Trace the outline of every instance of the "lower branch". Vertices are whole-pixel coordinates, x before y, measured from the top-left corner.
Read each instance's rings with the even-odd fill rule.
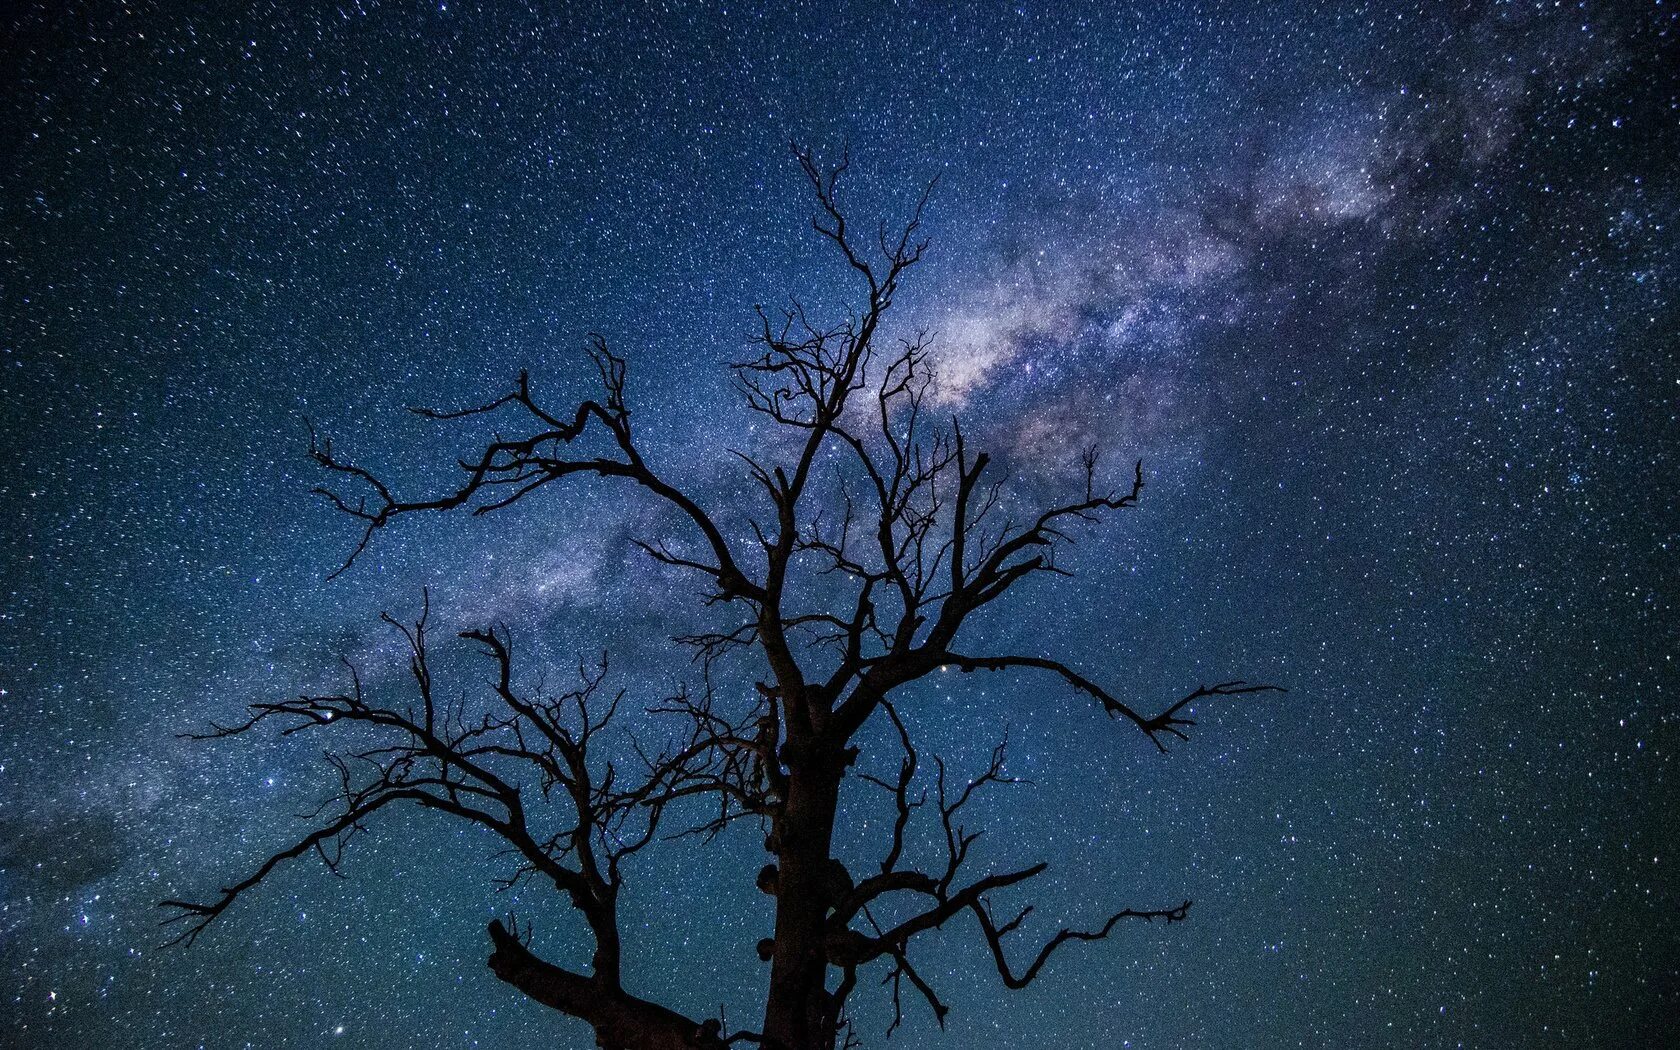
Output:
[[[1026,909],[1014,919],[1000,927],[995,923],[983,902],[976,900],[969,905],[978,920],[992,953],[997,969],[1006,986],[1015,990],[1025,988],[1038,974],[1053,953],[1069,941],[1095,941],[1105,939],[1122,919],[1135,918],[1148,922],[1158,918],[1170,923],[1185,920],[1192,902],[1186,900],[1174,908],[1144,911],[1125,909],[1115,914],[1098,930],[1086,931],[1063,928],[1042,947],[1034,960],[1021,975],[1016,976],[1009,966],[1003,949],[1002,938],[1017,927],[1031,909]]]
[[[605,1050],[723,1050],[726,1044],[717,1021],[696,1022],[663,1006],[632,996],[608,983],[556,966],[536,956],[513,930],[494,920],[488,927],[494,950],[487,963],[497,977],[533,1000],[589,1023],[596,1031],[598,1045]]]

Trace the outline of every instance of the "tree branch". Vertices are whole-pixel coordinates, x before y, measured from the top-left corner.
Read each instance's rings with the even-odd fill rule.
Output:
[[[1144,716],[1087,678],[1057,660],[1026,656],[978,657],[946,652],[944,661],[967,673],[978,670],[999,671],[1015,668],[1028,668],[1046,670],[1058,675],[1077,689],[1095,698],[1110,716],[1122,716],[1136,724],[1163,753],[1167,749],[1159,736],[1166,734],[1181,740],[1189,740],[1181,727],[1195,726],[1195,720],[1178,717],[1180,712],[1197,700],[1209,697],[1223,697],[1266,692],[1288,692],[1285,688],[1276,685],[1248,683],[1240,680],[1227,681],[1210,686],[1201,685],[1156,715]]]

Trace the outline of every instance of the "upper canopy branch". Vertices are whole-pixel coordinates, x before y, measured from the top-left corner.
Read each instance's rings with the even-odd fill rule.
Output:
[[[945,662],[965,672],[980,670],[997,671],[1018,668],[1046,670],[1058,675],[1077,689],[1096,699],[1110,716],[1122,716],[1136,724],[1163,753],[1167,749],[1159,736],[1166,734],[1181,740],[1189,740],[1181,728],[1196,725],[1194,720],[1180,717],[1180,712],[1199,699],[1265,692],[1287,692],[1283,687],[1266,684],[1254,684],[1236,680],[1198,687],[1155,715],[1145,716],[1115,697],[1105,689],[1061,662],[1048,658],[1025,656],[971,656],[947,651]]]
[[[1004,530],[990,549],[981,553],[972,572],[960,564],[956,565],[955,602],[945,606],[958,617],[954,623],[941,623],[937,635],[954,637],[960,617],[996,599],[1026,575],[1042,570],[1058,571],[1050,554],[1037,554],[1019,561],[1010,560],[1032,548],[1052,551],[1056,543],[1070,541],[1063,525],[1069,521],[1095,523],[1103,513],[1135,507],[1144,487],[1141,459],[1135,463],[1131,483],[1127,491],[1098,494],[1095,489],[1096,450],[1087,448],[1082,455],[1085,481],[1083,498],[1042,511],[1031,525],[1014,532]],[[985,464],[984,457],[979,457],[973,469],[973,478],[963,490],[971,502]],[[965,517],[965,524],[970,532],[980,519]]]
[[[816,194],[821,213],[810,220],[813,229],[833,242],[840,250],[849,264],[867,279],[871,294],[871,306],[883,309],[888,305],[902,273],[920,260],[927,247],[927,241],[916,239],[926,205],[938,181],[937,176],[927,183],[910,219],[901,229],[896,239],[889,239],[884,223],[878,231],[877,246],[888,267],[883,276],[856,244],[836,195],[837,182],[850,166],[849,147],[843,150],[841,161],[824,169],[817,161],[813,152],[795,145],[792,151]]]
[[[652,492],[687,517],[702,533],[716,564],[682,562],[711,576],[717,583],[719,598],[761,599],[764,591],[740,569],[721,530],[698,503],[660,476],[646,463],[633,438],[630,413],[625,400],[626,362],[611,352],[601,336],[592,334],[590,354],[604,395],[601,400],[585,399],[568,416],[548,411],[532,396],[527,372],[520,371],[514,391],[481,405],[448,411],[420,407],[410,410],[427,419],[456,420],[517,408],[535,428],[524,437],[489,441],[477,458],[457,463],[465,478],[454,490],[431,498],[407,500],[397,498],[386,483],[373,472],[337,457],[329,440],[318,439],[311,428],[310,456],[323,468],[359,483],[368,491],[352,498],[324,486],[315,490],[343,512],[364,522],[363,532],[348,558],[332,575],[344,573],[367,547],[374,533],[400,515],[420,511],[448,511],[470,505],[475,516],[506,507],[551,482],[574,475],[627,478]],[[593,421],[609,435],[618,458],[604,456],[566,457],[565,449],[588,432]]]
[[[848,736],[858,729],[890,691],[950,663],[949,653],[972,614],[996,601],[1021,581],[1038,573],[1069,575],[1055,563],[1054,548],[1072,542],[1068,523],[1097,523],[1105,513],[1135,507],[1144,485],[1141,462],[1135,463],[1127,489],[1102,493],[1096,486],[1097,454],[1088,449],[1081,458],[1085,480],[1080,498],[1040,511],[1027,526],[1005,526],[989,537],[981,535],[1000,501],[998,484],[982,483],[991,459],[983,452],[971,456],[961,428],[953,425],[950,438],[936,437],[926,458],[897,453],[895,471],[881,471],[862,443],[852,439],[875,484],[881,508],[878,532],[885,577],[899,581],[904,606],[891,644],[883,654],[856,657],[840,665],[828,683],[836,694],[855,681],[848,696],[839,703],[833,724],[836,735]],[[944,589],[933,590],[933,580],[944,577]],[[916,403],[912,400],[909,416],[913,423]]]

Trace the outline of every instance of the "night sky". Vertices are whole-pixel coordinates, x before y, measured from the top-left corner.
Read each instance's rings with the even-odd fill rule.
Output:
[[[1066,949],[1027,992],[1006,993],[972,924],[958,920],[912,953],[954,1008],[943,1036],[918,1000],[893,1043],[917,1048],[1651,1046],[1680,1020],[1676,662],[1680,359],[1680,22],[1672,3],[1153,5],[365,3],[9,5],[0,22],[0,693],[0,1039],[36,1047],[588,1047],[587,1027],[524,1000],[486,970],[485,921],[516,908],[554,961],[581,965],[577,919],[541,887],[497,895],[488,836],[414,813],[381,821],[335,880],[310,858],[284,869],[189,948],[160,949],[158,899],[210,894],[306,830],[294,817],[335,784],[313,740],[177,740],[258,700],[341,684],[340,653],[395,697],[404,668],[376,614],[412,615],[429,584],[439,635],[505,621],[534,670],[606,649],[638,712],[693,672],[665,639],[695,625],[695,581],[660,570],[627,546],[677,526],[625,487],[560,485],[504,514],[402,520],[336,581],[357,530],[314,497],[306,420],[416,493],[436,487],[485,429],[422,422],[402,407],[494,398],[523,366],[556,403],[585,393],[587,332],[629,357],[631,398],[650,458],[710,504],[729,509],[749,491],[727,449],[758,443],[722,364],[743,355],[755,303],[841,308],[856,289],[807,224],[811,201],[787,143],[854,157],[842,196],[862,225],[904,216],[930,176],[929,251],[891,312],[892,333],[937,332],[938,400],[1032,497],[1067,491],[1085,442],[1146,464],[1146,495],[1066,557],[1078,580],[1037,582],[980,636],[998,649],[1050,651],[1151,710],[1202,682],[1242,676],[1291,689],[1202,707],[1191,741],[1166,754],[1054,681],[1022,675],[940,677],[902,705],[924,748],[977,772],[1007,724],[1017,785],[986,800],[980,867],[1052,862],[1036,891],[1035,932],[1192,898],[1191,920]],[[755,831],[675,845],[636,866],[624,906],[630,989],[688,1012],[756,1026],[767,972],[751,948],[770,928]],[[877,799],[849,795],[842,856],[877,856]],[[865,1045],[880,1046],[891,1008],[866,971],[853,1010]],[[439,656],[453,691],[480,688],[483,663]]]

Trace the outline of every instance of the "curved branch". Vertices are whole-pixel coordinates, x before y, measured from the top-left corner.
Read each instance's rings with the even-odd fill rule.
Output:
[[[344,563],[328,577],[335,578],[349,569],[369,544],[374,533],[401,515],[425,511],[446,512],[476,503],[471,513],[479,515],[509,506],[550,482],[580,474],[630,479],[672,505],[695,525],[712,551],[716,565],[692,564],[715,578],[722,598],[762,599],[764,591],[741,571],[721,530],[701,506],[650,468],[635,444],[625,400],[625,360],[611,353],[602,337],[593,334],[590,353],[606,395],[605,402],[583,399],[567,419],[543,408],[531,394],[528,373],[520,372],[514,391],[481,405],[453,411],[419,408],[410,410],[426,419],[453,420],[491,414],[507,407],[518,407],[539,426],[535,432],[519,439],[498,439],[487,444],[476,460],[459,462],[467,478],[451,492],[431,498],[412,500],[398,499],[385,482],[369,470],[337,457],[329,440],[319,439],[311,426],[309,454],[324,469],[351,479],[371,490],[372,502],[365,495],[352,501],[325,486],[314,489],[341,511],[363,522],[363,532]],[[567,459],[558,453],[587,432],[594,421],[610,435],[623,460],[602,457]]]
[[[1179,717],[1179,712],[1199,698],[1243,695],[1264,692],[1288,692],[1284,687],[1267,684],[1253,684],[1238,679],[1209,686],[1201,685],[1156,715],[1146,717],[1116,698],[1103,688],[1059,661],[1046,658],[1024,656],[978,657],[946,652],[944,661],[967,673],[978,670],[999,671],[1015,668],[1028,668],[1046,670],[1058,675],[1077,689],[1095,698],[1110,716],[1123,716],[1138,726],[1163,753],[1167,750],[1159,734],[1168,734],[1180,740],[1189,740],[1181,728],[1196,725],[1194,720]]]
[[[495,920],[487,927],[494,949],[487,963],[496,977],[536,1001],[589,1023],[596,1030],[599,1046],[651,1050],[722,1050],[728,1043],[718,1035],[720,1026],[715,1021],[697,1022],[667,1007],[634,996],[613,985],[565,969],[538,958],[518,936],[518,926],[510,928]]]
[[[311,851],[321,850],[329,842],[359,826],[361,822],[386,806],[404,800],[420,802],[431,797],[422,791],[412,790],[382,795],[361,806],[354,807],[328,825],[305,836],[293,845],[272,855],[251,875],[235,885],[221,889],[219,898],[209,904],[174,899],[161,901],[159,907],[175,909],[177,913],[163,920],[161,925],[187,924],[184,931],[166,942],[164,946],[191,945],[204,930],[243,894],[258,885],[281,864]]]
[[[1192,902],[1186,900],[1174,908],[1143,911],[1125,909],[1111,916],[1103,926],[1093,932],[1063,928],[1042,947],[1031,964],[1018,976],[1011,970],[1003,950],[1002,938],[1017,927],[1030,911],[1030,907],[1018,914],[1016,918],[1000,927],[996,925],[984,903],[977,900],[969,904],[980,925],[990,948],[998,971],[1006,986],[1014,990],[1025,988],[1039,973],[1052,954],[1065,944],[1074,941],[1093,941],[1105,939],[1122,919],[1135,918],[1148,922],[1158,918],[1170,923],[1185,920]]]

